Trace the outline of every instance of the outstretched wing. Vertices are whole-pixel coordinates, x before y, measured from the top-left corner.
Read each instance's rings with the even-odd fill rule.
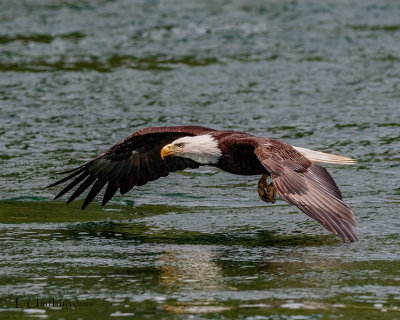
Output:
[[[336,184],[326,169],[309,160],[289,145],[285,143],[270,139],[264,139],[255,149],[255,153],[262,164],[272,176],[274,184],[280,196],[287,202],[296,206],[305,213],[319,222],[328,230],[343,239],[353,241],[358,240],[358,236],[350,225],[356,225],[355,218],[351,210],[343,200],[342,195]]]
[[[198,168],[199,164],[193,160],[177,157],[169,157],[162,159],[160,155],[160,151],[163,146],[181,137],[203,134],[213,131],[212,129],[195,126],[179,126],[175,127],[156,127],[143,129],[131,135],[112,147],[108,150],[89,162],[77,168],[64,172],[70,175],[48,186],[52,187],[60,184],[72,179],[72,181],[58,193],[55,199],[60,197],[75,187],[79,184],[66,203],[71,202],[88,188],[92,186],[82,206],[83,210],[103,188],[107,184],[102,203],[103,206],[112,198],[118,189],[120,189],[120,194],[124,194],[135,186],[143,185],[150,181],[166,176],[171,172],[182,170],[186,168]]]

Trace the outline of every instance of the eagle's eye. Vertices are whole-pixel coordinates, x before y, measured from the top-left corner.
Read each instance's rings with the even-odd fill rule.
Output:
[[[182,143],[180,143],[176,145],[180,148],[183,148],[184,144]]]

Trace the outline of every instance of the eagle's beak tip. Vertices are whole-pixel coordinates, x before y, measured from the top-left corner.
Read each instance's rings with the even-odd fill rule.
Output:
[[[171,155],[171,144],[167,144],[169,145],[165,145],[161,150],[160,154],[162,159],[164,159],[166,156]]]

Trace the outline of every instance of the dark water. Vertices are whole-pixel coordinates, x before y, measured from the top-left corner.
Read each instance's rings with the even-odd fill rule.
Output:
[[[395,1],[40,1],[0,1],[0,253],[0,319],[38,318],[65,319],[135,318],[168,319],[400,319],[400,169],[400,3]],[[355,166],[327,166],[356,214],[360,242],[345,245],[283,200],[268,206],[259,200],[256,189],[258,177],[232,176],[209,167],[177,173],[117,197],[105,209],[95,203],[82,213],[79,201],[68,206],[51,200],[58,190],[43,188],[56,179],[56,172],[82,163],[136,130],[147,126],[195,124],[222,129],[232,129],[284,140],[291,144],[354,157],[359,161]],[[43,303],[54,298],[56,303],[36,306],[36,299]]]

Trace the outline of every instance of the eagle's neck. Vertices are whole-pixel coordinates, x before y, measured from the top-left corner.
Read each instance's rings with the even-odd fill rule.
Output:
[[[201,164],[207,165],[215,164],[217,163],[222,154],[217,141],[213,136],[208,134],[206,135],[202,135],[190,137],[191,136],[180,138],[172,143],[177,144],[184,143],[184,150],[185,151],[176,156],[187,158],[197,162]]]

